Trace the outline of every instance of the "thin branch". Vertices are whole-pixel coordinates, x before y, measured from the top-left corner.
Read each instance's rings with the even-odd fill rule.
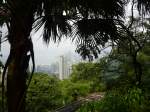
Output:
[[[129,26],[128,27],[129,30],[132,26],[134,19],[134,7],[135,1],[133,0],[132,2],[131,15],[131,22]]]
[[[126,26],[121,23],[120,24],[125,31],[126,31],[129,36],[129,38],[130,36],[132,40],[137,43],[138,47],[141,48],[141,46],[138,40],[135,39],[133,35],[129,30],[130,29],[126,28]]]

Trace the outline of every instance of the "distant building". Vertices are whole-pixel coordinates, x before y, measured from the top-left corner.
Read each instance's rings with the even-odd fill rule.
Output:
[[[45,73],[51,75],[58,75],[58,64],[56,63],[54,63],[50,65],[39,65],[37,66],[35,71],[38,72]]]
[[[50,66],[51,73],[57,75],[59,74],[59,67],[58,63],[52,63]]]
[[[61,80],[66,79],[70,76],[72,69],[72,64],[70,60],[66,60],[68,59],[63,56],[60,56],[59,59],[59,79]]]
[[[63,71],[65,71],[64,68],[64,56],[60,56],[59,59],[59,79],[62,80],[64,79],[65,72]]]

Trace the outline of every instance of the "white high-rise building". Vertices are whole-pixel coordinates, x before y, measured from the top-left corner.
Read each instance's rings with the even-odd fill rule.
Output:
[[[72,60],[70,55],[66,55],[66,56],[63,55],[59,57],[59,79],[61,80],[69,78],[70,75],[72,71],[72,63],[73,65]]]
[[[63,80],[65,75],[64,64],[65,66],[64,61],[64,56],[60,56],[59,59],[60,57],[59,62],[59,79],[62,80]]]

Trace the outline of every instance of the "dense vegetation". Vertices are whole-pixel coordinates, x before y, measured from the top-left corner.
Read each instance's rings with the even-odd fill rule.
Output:
[[[71,76],[67,79],[63,80],[59,80],[56,76],[52,75],[49,75],[41,73],[36,73],[34,74],[28,90],[27,92],[26,101],[26,112],[47,112],[51,110],[52,111],[65,105],[70,104],[70,103],[79,99],[79,97],[84,97],[88,95],[90,93],[101,91],[104,91],[105,89],[104,83],[102,83],[101,78],[100,69],[99,68],[100,64],[99,62],[95,63],[89,62],[84,62],[86,63],[81,63],[73,65],[73,68]],[[1,101],[0,103],[1,106]]]
[[[115,48],[112,53],[102,58],[95,62],[84,62],[73,65],[72,73],[69,79],[64,79],[66,80],[61,81],[55,77],[42,74],[35,74],[31,83],[27,96],[27,107],[28,111],[37,112],[37,111],[41,112],[42,111],[44,112],[55,109],[68,104],[76,100],[80,97],[83,97],[91,93],[104,91],[107,93],[103,99],[97,101],[91,102],[84,104],[81,108],[76,111],[81,112],[149,112],[150,110],[149,105],[150,103],[148,99],[150,98],[150,82],[149,84],[150,76],[149,66],[150,58],[149,52],[150,50],[150,45],[148,41],[138,55],[138,60],[142,63],[143,73],[142,79],[142,83],[140,87],[136,84],[136,78],[133,70],[132,59],[129,55],[117,53]]]
[[[57,78],[56,76],[39,73],[34,74],[34,75],[29,88],[27,92],[27,99],[26,97],[27,102],[27,106],[26,111],[29,112],[46,112],[52,110],[54,110],[68,104],[79,99],[79,97],[84,97],[90,93],[95,92],[102,90],[104,90],[104,86],[102,86],[101,79],[97,78],[94,78],[92,75],[93,75],[96,77],[100,77],[100,73],[98,68],[99,64],[97,63],[81,63],[74,65],[72,74],[71,75],[69,79],[62,80],[62,81]],[[94,70],[96,72],[92,72],[93,70],[96,66],[97,69]],[[83,68],[79,70],[77,69],[82,66]],[[93,79],[90,80],[90,76],[91,78],[93,77]],[[99,83],[98,85],[95,83]],[[84,74],[87,73],[89,74]],[[89,76],[88,78],[86,77]]]
[[[150,90],[149,92],[150,86],[150,81],[149,83],[150,77],[150,68],[149,70],[150,62],[150,53],[149,55],[150,49],[150,44],[148,41],[143,48],[139,53],[138,56],[138,60],[142,65],[143,74],[142,77],[142,82],[140,86],[136,83],[136,77],[134,73],[134,68],[133,70],[134,65],[132,63],[132,59],[129,55],[125,54],[119,54],[114,50],[112,54],[108,59],[107,57],[107,68],[105,72],[104,78],[107,89],[106,90],[106,94],[104,98],[102,100],[98,101],[91,102],[84,105],[77,111],[80,112],[149,112],[150,110],[149,106],[150,104],[149,97],[150,99]],[[115,64],[115,69],[111,66],[110,62]],[[111,71],[111,76],[110,74]]]
[[[68,104],[76,100],[80,97],[83,97],[91,93],[96,92],[105,91],[106,93],[105,97],[99,101],[90,102],[85,104],[77,111],[80,112],[93,112],[91,111],[97,112],[101,111],[102,112],[149,112],[150,110],[149,106],[150,102],[149,103],[150,91],[150,82],[149,84],[150,76],[149,66],[150,58],[149,52],[150,50],[150,45],[148,41],[143,49],[139,52],[138,59],[142,64],[143,69],[142,84],[140,87],[136,85],[135,81],[136,81],[135,75],[133,70],[132,59],[129,55],[125,54],[120,54],[114,49],[112,53],[100,59],[95,62],[84,62],[73,65],[72,73],[69,79],[67,79],[60,81],[57,77],[39,73],[35,73],[27,93],[27,112],[42,112],[40,111],[46,112],[51,110],[55,110],[55,109]]]

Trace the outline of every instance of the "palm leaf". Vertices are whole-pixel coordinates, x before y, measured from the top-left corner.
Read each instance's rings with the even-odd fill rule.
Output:
[[[37,8],[38,8],[36,13],[37,18],[39,17],[43,17],[38,21],[37,21],[34,28],[36,28],[36,32],[42,25],[44,25],[43,38],[43,39],[47,44],[51,40],[55,42],[60,41],[63,34],[64,35],[68,35],[71,31],[71,25],[69,23],[68,19],[69,19],[67,15],[65,14],[64,13],[66,9],[65,5],[64,7],[64,2],[63,2],[59,0],[53,1],[55,0],[42,0],[41,3],[43,5],[38,5]]]
[[[70,20],[78,21],[84,19],[84,18],[88,19],[87,18],[111,18],[119,17],[123,16],[124,12],[124,0],[81,0],[64,0],[62,3],[62,0],[40,0],[37,2],[36,11],[36,17],[42,17],[41,21],[36,24],[38,30],[44,23],[44,25],[43,40],[47,43],[51,40],[53,40],[55,42],[61,39],[61,36],[65,34],[65,35],[69,33],[71,30],[71,26],[69,23]]]
[[[74,35],[73,41],[76,41],[77,47],[76,51],[81,55],[82,55],[84,59],[87,58],[93,59],[98,57],[98,55],[103,47],[105,47],[105,44],[109,42],[107,41],[115,41],[120,38],[120,34],[118,33],[118,29],[116,25],[115,21],[108,19],[88,19],[86,20],[81,20],[77,22],[74,26],[74,31],[76,35]]]
[[[114,20],[114,18],[119,18],[124,17],[124,6],[126,2],[121,0],[111,0],[113,1],[107,0],[83,0],[78,0],[78,3],[74,3],[74,4],[78,4],[77,7],[78,10],[80,15],[80,19],[76,20],[76,22],[73,26],[73,33],[72,31],[73,37],[72,41],[76,41],[77,47],[76,51],[85,59],[87,58],[91,60],[98,57],[98,55],[103,47],[105,47],[105,44],[109,41],[115,41],[120,38],[120,36],[118,32],[117,24]]]

